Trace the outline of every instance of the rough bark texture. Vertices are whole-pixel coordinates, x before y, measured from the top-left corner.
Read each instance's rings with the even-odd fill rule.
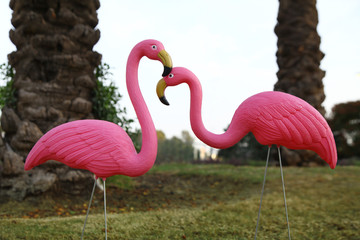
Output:
[[[279,71],[277,72],[278,82],[274,85],[274,90],[286,92],[299,97],[310,103],[313,106],[324,116],[325,110],[321,103],[325,100],[324,88],[322,80],[325,75],[324,71],[320,69],[320,62],[325,55],[320,50],[320,37],[317,32],[318,16],[316,5],[316,0],[280,0],[278,16],[278,22],[275,28],[275,32],[278,37],[278,43],[277,41],[278,50],[276,54]],[[294,151],[283,148],[284,159],[288,165],[301,165],[324,164],[324,161],[319,158],[316,154],[310,151]]]
[[[59,186],[65,186],[62,190],[74,193],[81,192],[87,181],[91,181],[91,174],[86,171],[71,169],[61,163],[49,163],[28,172],[24,172],[23,167],[26,156],[38,139],[46,132],[56,126],[69,121],[80,119],[93,118],[92,111],[91,93],[96,85],[94,70],[100,63],[101,55],[91,50],[100,38],[100,31],[95,29],[98,22],[96,10],[101,6],[98,0],[10,0],[10,7],[13,11],[11,23],[14,27],[9,33],[11,41],[16,45],[17,50],[8,55],[9,64],[15,69],[14,86],[16,92],[17,104],[13,107],[5,107],[2,112],[1,123],[5,136],[0,143],[0,179],[0,199],[12,198],[21,199],[30,194],[37,194]]]

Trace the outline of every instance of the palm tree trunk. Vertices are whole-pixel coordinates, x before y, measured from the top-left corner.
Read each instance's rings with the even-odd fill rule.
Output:
[[[316,5],[316,0],[279,0],[278,22],[275,28],[275,32],[278,37],[278,43],[277,41],[278,50],[276,54],[279,71],[277,72],[278,82],[274,85],[274,90],[286,92],[299,97],[310,103],[314,107],[324,116],[325,110],[321,103],[325,100],[324,88],[322,80],[326,72],[320,69],[320,62],[324,56],[320,49],[320,37],[317,31],[318,15]],[[316,155],[309,151],[292,151],[285,149],[283,151],[285,162],[290,165],[304,165],[315,163],[323,163]]]
[[[65,189],[71,193],[81,192],[84,183],[78,184],[73,183],[87,179],[92,182],[90,173],[83,171],[71,169],[61,164],[52,163],[36,169],[29,173],[23,171],[23,162],[31,148],[42,135],[53,127],[66,122],[79,119],[93,118],[92,109],[91,94],[96,85],[94,70],[100,63],[101,55],[91,50],[100,37],[100,31],[95,29],[98,22],[96,10],[101,6],[98,0],[39,0],[35,1],[21,0],[10,0],[10,7],[13,11],[11,23],[14,27],[9,33],[11,41],[16,45],[17,50],[8,55],[9,64],[15,69],[14,84],[16,101],[16,105],[4,107],[1,119],[2,127],[5,134],[4,142],[2,146],[2,165],[0,189],[0,197],[22,198],[28,194],[34,194],[43,192],[55,186],[68,184]]]

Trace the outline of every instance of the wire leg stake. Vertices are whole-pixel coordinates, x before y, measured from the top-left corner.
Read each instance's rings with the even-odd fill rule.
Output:
[[[283,175],[282,164],[280,151],[280,147],[278,146],[279,161],[280,165],[281,174],[282,184],[284,199],[284,203],[285,207],[286,218],[288,230],[288,234],[289,240],[291,239],[290,232],[290,228],[289,224],[288,215],[286,199],[285,188]]]
[[[91,195],[88,208],[87,211],[86,217],[84,223],[83,229],[82,231],[81,240],[83,239],[84,232],[88,216],[92,201],[96,185],[96,179],[97,181],[96,177],[95,179]]]
[[[104,190],[104,211],[105,227],[105,239],[107,240],[107,223],[106,208],[106,192],[105,183],[105,179],[103,180]]]
[[[271,146],[268,147],[268,152],[267,157],[265,171],[264,176],[262,189],[261,194],[259,209],[258,214],[256,228],[255,237],[254,239],[256,240],[257,236],[258,227],[259,225],[260,215],[262,203],[263,194],[264,192],[264,188],[266,180],[266,176],[268,165],[269,158],[270,154]]]

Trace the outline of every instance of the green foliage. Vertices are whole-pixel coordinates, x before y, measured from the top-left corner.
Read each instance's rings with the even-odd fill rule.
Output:
[[[343,158],[360,157],[360,101],[356,101],[354,102],[350,102],[338,104],[333,107],[332,112],[332,118],[328,121],[333,131],[337,147],[339,159]]]
[[[165,135],[161,130],[157,130],[158,144],[158,150],[157,155],[156,164],[180,162],[190,162],[194,160],[194,150],[193,143],[194,141],[190,134],[186,131],[182,131],[181,138],[175,136],[169,139]],[[140,151],[141,147],[141,131],[137,129],[136,131],[128,133],[130,136],[134,144],[137,151]]]
[[[93,99],[92,97],[93,107],[93,111],[95,118],[112,122],[118,124],[125,130],[129,133],[131,128],[131,124],[134,120],[126,118],[126,109],[124,106],[123,108],[119,106],[119,102],[122,97],[114,83],[111,78],[110,66],[105,63],[101,63],[95,70],[95,76],[97,81],[97,86],[93,93]]]
[[[133,131],[128,131],[128,133],[133,142],[135,149],[139,152],[141,150],[142,138],[141,130],[140,129],[136,129]]]
[[[194,154],[193,139],[187,131],[183,131],[181,138],[175,136],[170,139],[166,139],[164,132],[158,132],[158,136],[162,136],[158,140],[158,151],[156,163],[159,164],[159,163],[180,162],[191,162],[194,158]]]
[[[224,161],[225,162],[238,165],[239,163],[240,165],[242,161],[253,160],[262,160],[266,159],[267,153],[268,148],[258,143],[253,134],[249,133],[235,145],[229,148],[219,150],[218,155],[218,157]]]
[[[14,68],[10,65],[6,63],[4,63],[0,65],[0,79],[4,81],[6,85],[0,86],[0,108],[1,110],[4,106],[15,107],[16,105],[15,89],[13,87],[13,80],[15,73],[15,72]]]
[[[134,185],[133,178],[127,176],[121,175],[115,175],[106,179],[106,182],[107,186],[114,186],[119,188],[123,190],[129,190],[134,188]]]

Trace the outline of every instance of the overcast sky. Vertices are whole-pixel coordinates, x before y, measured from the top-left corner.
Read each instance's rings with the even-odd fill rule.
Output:
[[[123,97],[120,103],[128,109],[129,117],[136,117],[127,93],[125,83],[125,71],[128,54],[134,45],[140,41],[151,38],[161,41],[172,58],[174,65],[188,68],[197,75],[203,85],[203,118],[205,126],[212,132],[221,133],[226,128],[239,104],[248,97],[259,92],[272,90],[277,80],[276,75],[278,68],[276,62],[277,38],[274,32],[278,8],[278,0],[255,0],[251,1],[239,0],[185,0],[181,1],[173,0],[140,0],[134,1],[102,0],[98,14],[101,37],[94,49],[103,55],[103,62],[110,64],[114,81]],[[318,30],[322,40],[321,49],[325,55],[320,67],[327,72],[324,81],[326,98],[324,105],[328,112],[334,104],[347,101],[359,100],[360,80],[360,0],[318,0],[319,25]],[[143,58],[139,70],[139,80],[141,88],[157,129],[165,131],[166,137],[179,136],[182,130],[187,130],[192,133],[189,120],[189,89],[184,85],[167,89],[166,94],[171,106],[162,105],[158,100],[155,91],[157,81],[161,78],[162,68],[161,63]],[[6,62],[8,53],[15,50],[15,46],[9,41],[8,34],[10,27],[11,11],[8,6],[8,1],[0,1],[0,63]]]

